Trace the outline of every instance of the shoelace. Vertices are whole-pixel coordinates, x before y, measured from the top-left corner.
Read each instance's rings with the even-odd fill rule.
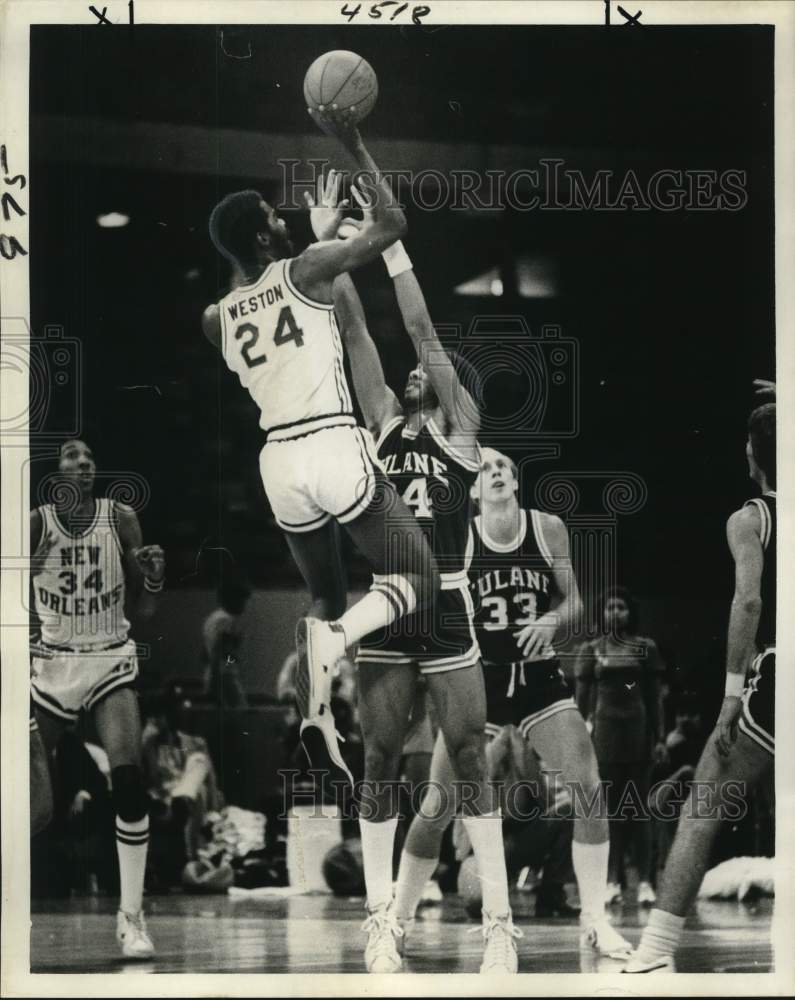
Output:
[[[476,927],[470,930],[469,933],[476,933],[480,931],[486,944],[486,949],[492,964],[508,965],[513,953],[512,940],[523,938],[523,932],[513,925],[512,921],[489,917],[480,928]]]
[[[404,930],[390,913],[375,913],[369,915],[362,925],[362,931],[376,934],[375,943],[372,951],[377,955],[393,951],[395,947],[393,937],[399,939],[404,936]]]

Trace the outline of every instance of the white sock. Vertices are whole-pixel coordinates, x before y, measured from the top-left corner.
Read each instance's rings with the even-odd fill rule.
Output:
[[[605,919],[605,906],[608,866],[609,840],[599,844],[583,843],[574,839],[572,846],[572,862],[579,891],[581,911],[581,924],[590,925]]]
[[[372,910],[379,906],[389,904],[392,899],[392,873],[394,841],[399,818],[395,817],[382,822],[373,822],[359,818],[368,909]]]
[[[510,914],[507,874],[502,829],[502,820],[498,811],[494,813],[463,817],[463,823],[473,848],[482,890],[483,909],[492,915],[499,916]]]
[[[147,814],[140,820],[131,822],[125,821],[116,815],[116,842],[119,865],[121,894],[120,908],[131,916],[141,911],[149,834],[149,819]]]
[[[347,647],[353,645],[370,633],[387,626],[397,619],[412,612],[416,607],[416,597],[413,587],[406,578],[398,575],[373,575],[373,583],[369,592],[341,616],[339,623],[344,630]]]
[[[643,962],[649,962],[665,956],[673,956],[677,950],[682,934],[685,918],[654,908],[650,913],[647,925],[644,929],[637,951],[637,958]]]
[[[396,914],[399,920],[413,919],[425,886],[438,865],[438,858],[425,858],[414,855],[404,848],[401,855],[396,892]]]

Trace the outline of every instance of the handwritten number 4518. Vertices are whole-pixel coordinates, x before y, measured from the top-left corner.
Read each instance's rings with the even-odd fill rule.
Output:
[[[410,5],[406,2],[400,3],[400,0],[379,0],[379,2],[371,3],[368,9],[368,16],[373,19],[378,19],[389,13],[388,21],[393,21],[407,10]],[[420,24],[422,18],[428,15],[431,11],[430,5],[422,4],[412,6],[411,17],[414,24]],[[345,2],[340,13],[351,21],[359,14],[362,8],[362,3],[353,5]],[[396,8],[393,12],[392,7]]]

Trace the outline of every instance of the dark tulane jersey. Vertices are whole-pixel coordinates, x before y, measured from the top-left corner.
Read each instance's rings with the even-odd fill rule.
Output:
[[[773,491],[747,502],[746,506],[754,505],[759,512],[761,523],[761,532],[760,536],[763,548],[763,567],[761,583],[761,592],[762,608],[756,636],[757,647],[761,650],[768,646],[774,646],[776,641],[776,495]]]
[[[471,557],[468,570],[470,590],[475,608],[474,624],[483,659],[495,663],[510,663],[523,659],[513,634],[549,611],[552,597],[556,592],[552,569],[552,558],[541,531],[539,511],[521,509],[518,534],[512,543],[500,545],[487,537],[480,514],[472,520],[469,543]]]
[[[378,441],[377,452],[391,481],[422,527],[437,561],[443,583],[452,581],[459,576],[461,584],[466,584],[465,557],[468,527],[471,514],[470,490],[479,472],[479,462],[460,454],[443,435],[433,420],[429,420],[416,435],[407,430],[403,416],[390,420],[383,429]]]

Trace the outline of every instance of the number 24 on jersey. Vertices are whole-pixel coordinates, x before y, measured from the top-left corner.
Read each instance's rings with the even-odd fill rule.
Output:
[[[234,335],[236,340],[242,341],[241,353],[246,365],[251,369],[267,362],[267,355],[264,351],[258,354],[253,353],[257,345],[260,335],[260,328],[254,324],[246,322],[237,327]],[[296,322],[290,305],[285,305],[280,310],[273,339],[274,345],[278,347],[291,342],[295,343],[296,347],[302,347],[304,343],[303,332]]]

